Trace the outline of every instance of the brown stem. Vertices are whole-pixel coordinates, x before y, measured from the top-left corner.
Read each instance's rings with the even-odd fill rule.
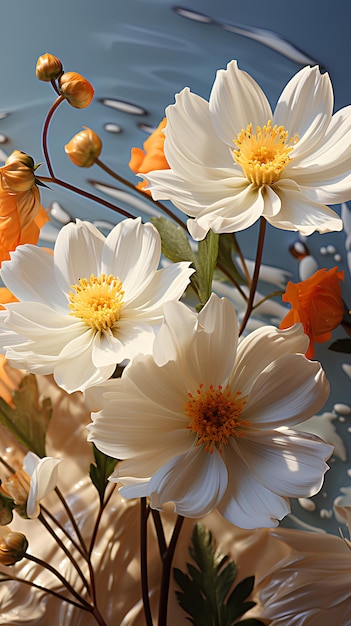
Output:
[[[42,144],[44,156],[46,163],[47,167],[51,177],[54,178],[54,174],[49,154],[48,147],[48,132],[50,123],[53,116],[55,112],[58,107],[65,99],[62,95],[59,95],[49,110],[47,115],[43,126],[42,137]]]
[[[170,543],[163,558],[163,564],[161,585],[158,621],[158,626],[167,626],[167,618],[168,600],[171,570],[172,562],[177,542],[182,526],[184,519],[182,516],[178,515],[177,521],[174,528]]]
[[[56,485],[55,491],[61,502],[73,527],[79,541],[86,556],[87,554],[87,548],[77,523],[69,506],[60,489]]]
[[[249,297],[245,314],[240,326],[239,337],[243,332],[249,319],[253,309],[253,304],[258,282],[259,275],[262,259],[266,226],[266,221],[264,217],[260,217],[260,228],[257,247],[255,263],[254,271],[251,284]]]
[[[152,509],[152,514],[155,526],[158,542],[161,559],[162,559],[167,549],[167,547],[164,532],[161,518],[160,513],[158,510]]]
[[[37,176],[36,178],[42,182],[54,184],[58,185],[71,191],[86,198],[104,206],[122,215],[127,218],[135,219],[135,216],[123,209],[87,191],[74,186],[67,182],[57,178],[55,176],[47,177],[41,177]]]
[[[90,587],[79,565],[69,550],[55,532],[48,523],[41,512],[38,518],[39,520],[44,526],[71,562],[81,579],[89,594],[90,592]]]
[[[22,556],[46,569],[52,573],[70,592],[76,599],[90,609],[87,610],[92,610],[92,606],[78,594],[75,590],[70,584],[61,574],[61,573],[48,563],[30,554],[26,553]]]
[[[100,506],[99,510],[94,526],[93,532],[91,538],[90,545],[88,553],[89,557],[91,556],[94,546],[99,526],[103,512],[108,504],[113,494],[113,493],[117,486],[117,484],[114,484],[110,492],[110,493],[104,502],[102,506]]]
[[[182,220],[169,209],[162,203],[156,200],[153,200],[151,196],[138,188],[129,181],[114,171],[101,161],[98,159],[94,162],[102,169],[112,177],[138,194],[139,196],[157,206],[160,210],[166,214],[179,225],[186,228]]]
[[[51,521],[55,523],[55,524],[69,540],[81,555],[85,559],[87,555],[81,547],[71,536],[69,532],[65,527],[64,525],[60,523],[58,519],[44,506],[41,503],[40,508],[41,506],[41,511],[45,513],[45,514]]]
[[[140,510],[140,558],[141,578],[142,596],[146,626],[153,626],[153,623],[149,599],[148,577],[147,556],[147,523],[150,510],[147,506],[145,497],[141,497],[140,502],[141,507]]]

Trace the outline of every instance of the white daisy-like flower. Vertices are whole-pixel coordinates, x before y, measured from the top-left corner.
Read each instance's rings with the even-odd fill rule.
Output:
[[[161,243],[159,234],[152,224],[142,224],[140,218],[123,220],[105,237],[90,223],[81,221],[64,226],[57,237],[53,257],[39,247],[28,245],[19,247],[11,255],[11,260],[3,263],[1,273],[2,280],[19,301],[6,305],[6,310],[0,312],[0,346],[12,366],[26,369],[37,374],[53,374],[57,384],[69,392],[80,390],[108,379],[112,374],[117,364],[140,353],[151,353],[155,334],[163,319],[163,305],[166,301],[179,299],[187,286],[193,270],[188,262],[176,263],[159,270]]]
[[[336,204],[351,199],[351,107],[345,107],[333,115],[333,90],[328,73],[321,74],[317,66],[304,68],[295,75],[285,87],[273,112],[265,94],[251,76],[238,68],[236,61],[231,61],[225,70],[218,71],[208,102],[186,88],[176,96],[176,103],[167,108],[164,152],[170,168],[146,174],[153,198],[159,200],[170,199],[179,209],[192,218],[188,220],[188,230],[195,240],[202,240],[210,228],[217,233],[235,232],[248,228],[262,216],[272,225],[281,229],[299,231],[305,236],[315,231],[325,232],[342,230],[342,220],[325,204]]]
[[[127,498],[150,496],[151,507],[161,510],[164,503],[172,501],[178,514],[198,519],[216,508],[232,523],[243,528],[272,527],[290,511],[288,497],[312,496],[320,489],[327,466],[325,462],[333,448],[316,436],[289,429],[316,413],[326,401],[330,388],[320,364],[304,358],[308,342],[300,324],[283,331],[271,326],[259,328],[238,343],[238,325],[234,309],[228,300],[213,295],[198,316],[181,303],[165,304],[165,321],[155,341],[153,355],[137,357],[120,378],[86,390],[86,399],[94,412],[87,436],[102,452],[122,460],[110,480],[122,482],[121,494]]]

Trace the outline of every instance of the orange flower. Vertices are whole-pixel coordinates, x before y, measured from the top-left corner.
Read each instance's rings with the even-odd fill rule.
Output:
[[[280,324],[281,329],[287,328],[298,322],[303,324],[304,330],[310,339],[310,344],[306,354],[307,358],[314,358],[314,343],[321,343],[329,340],[334,329],[341,323],[344,313],[344,306],[342,298],[340,281],[344,279],[344,272],[335,267],[329,270],[325,268],[319,270],[306,280],[295,284],[291,282],[287,283],[286,291],[282,298],[283,302],[289,302],[292,308]]]
[[[163,130],[166,125],[167,119],[164,118],[159,125],[143,144],[144,150],[135,147],[131,149],[131,158],[129,162],[129,166],[132,171],[136,173],[140,173],[144,174],[154,170],[170,169],[164,153],[164,145],[165,137]],[[150,193],[149,191],[144,189],[149,183],[145,180],[138,183],[137,188],[144,190],[146,193]]]
[[[40,229],[49,219],[44,209],[40,203],[40,195],[37,185],[26,191],[15,193],[11,193],[4,190],[0,183],[0,264],[5,260],[10,258],[9,252],[15,250],[18,245],[27,243],[36,244],[38,240]]]

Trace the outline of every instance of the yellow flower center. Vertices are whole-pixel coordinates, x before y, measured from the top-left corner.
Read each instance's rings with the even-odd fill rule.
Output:
[[[288,139],[288,133],[283,126],[273,125],[270,119],[264,127],[257,126],[255,135],[252,131],[252,124],[250,123],[246,129],[241,131],[234,142],[239,149],[233,151],[233,155],[236,162],[241,166],[246,178],[257,186],[273,184],[278,180],[288,163],[291,159],[289,155],[293,149],[298,140],[298,136]]]
[[[205,444],[206,451],[213,452],[215,446],[219,449],[224,445],[227,444],[230,437],[244,435],[240,428],[244,426],[249,426],[248,422],[239,419],[240,414],[246,402],[246,397],[241,397],[241,392],[237,391],[233,395],[228,385],[224,388],[220,385],[215,389],[212,384],[207,390],[201,383],[194,396],[192,393],[188,393],[189,399],[185,404],[185,411],[190,419],[190,423],[186,427],[197,434],[197,445]]]
[[[81,319],[89,326],[98,331],[106,330],[113,327],[120,317],[120,311],[123,305],[123,301],[124,293],[121,280],[111,275],[102,274],[98,277],[91,275],[89,280],[85,278],[81,278],[77,284],[70,286],[72,290],[69,295],[69,307],[71,310],[70,315],[74,316]]]

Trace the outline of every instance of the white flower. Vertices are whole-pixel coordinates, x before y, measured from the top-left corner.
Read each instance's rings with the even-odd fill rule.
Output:
[[[140,218],[124,220],[114,228],[106,238],[89,222],[79,222],[66,225],[58,234],[53,257],[40,248],[28,245],[19,247],[11,256],[11,260],[3,263],[1,275],[6,285],[19,301],[6,306],[6,311],[0,312],[0,345],[12,366],[27,369],[36,374],[53,374],[58,385],[71,392],[108,379],[112,375],[117,363],[133,358],[135,354],[151,352],[155,333],[163,318],[163,305],[166,301],[180,298],[189,282],[189,277],[194,271],[187,262],[173,264],[161,270],[157,270],[160,259],[161,245],[159,234],[151,224],[142,224]]]
[[[283,332],[273,327],[264,327],[256,330],[238,344],[238,327],[234,309],[228,300],[213,295],[198,316],[181,303],[165,304],[165,320],[154,343],[154,355],[140,356],[125,370],[122,377],[87,390],[86,397],[92,409],[101,411],[93,415],[88,437],[100,450],[113,457],[123,459],[111,479],[124,485],[120,492],[127,498],[149,496],[152,508],[160,509],[168,501],[174,502],[176,512],[186,517],[201,517],[217,507],[223,516],[235,525],[246,528],[275,526],[290,510],[288,497],[312,496],[320,489],[327,466],[324,461],[333,450],[318,437],[289,429],[319,411],[328,397],[329,386],[320,364],[306,359],[304,354],[309,342],[299,324]]]
[[[210,228],[215,232],[226,233],[246,229],[262,216],[273,226],[286,230],[297,230],[306,236],[315,231],[326,232],[342,229],[342,220],[326,204],[336,204],[351,199],[351,107],[345,107],[333,115],[333,91],[328,73],[321,74],[317,66],[304,68],[295,75],[285,87],[273,112],[264,93],[255,81],[232,61],[225,70],[218,71],[208,102],[186,88],[176,96],[176,103],[167,108],[166,139],[164,149],[170,169],[146,174],[154,200],[169,199],[182,211],[193,219],[188,220],[188,227],[193,239],[202,240]]]
[[[48,457],[41,458],[32,452],[28,452],[23,461],[23,468],[30,478],[30,485],[26,508],[27,516],[30,518],[38,517],[40,510],[39,502],[55,488],[58,481],[58,466],[63,459]]]

